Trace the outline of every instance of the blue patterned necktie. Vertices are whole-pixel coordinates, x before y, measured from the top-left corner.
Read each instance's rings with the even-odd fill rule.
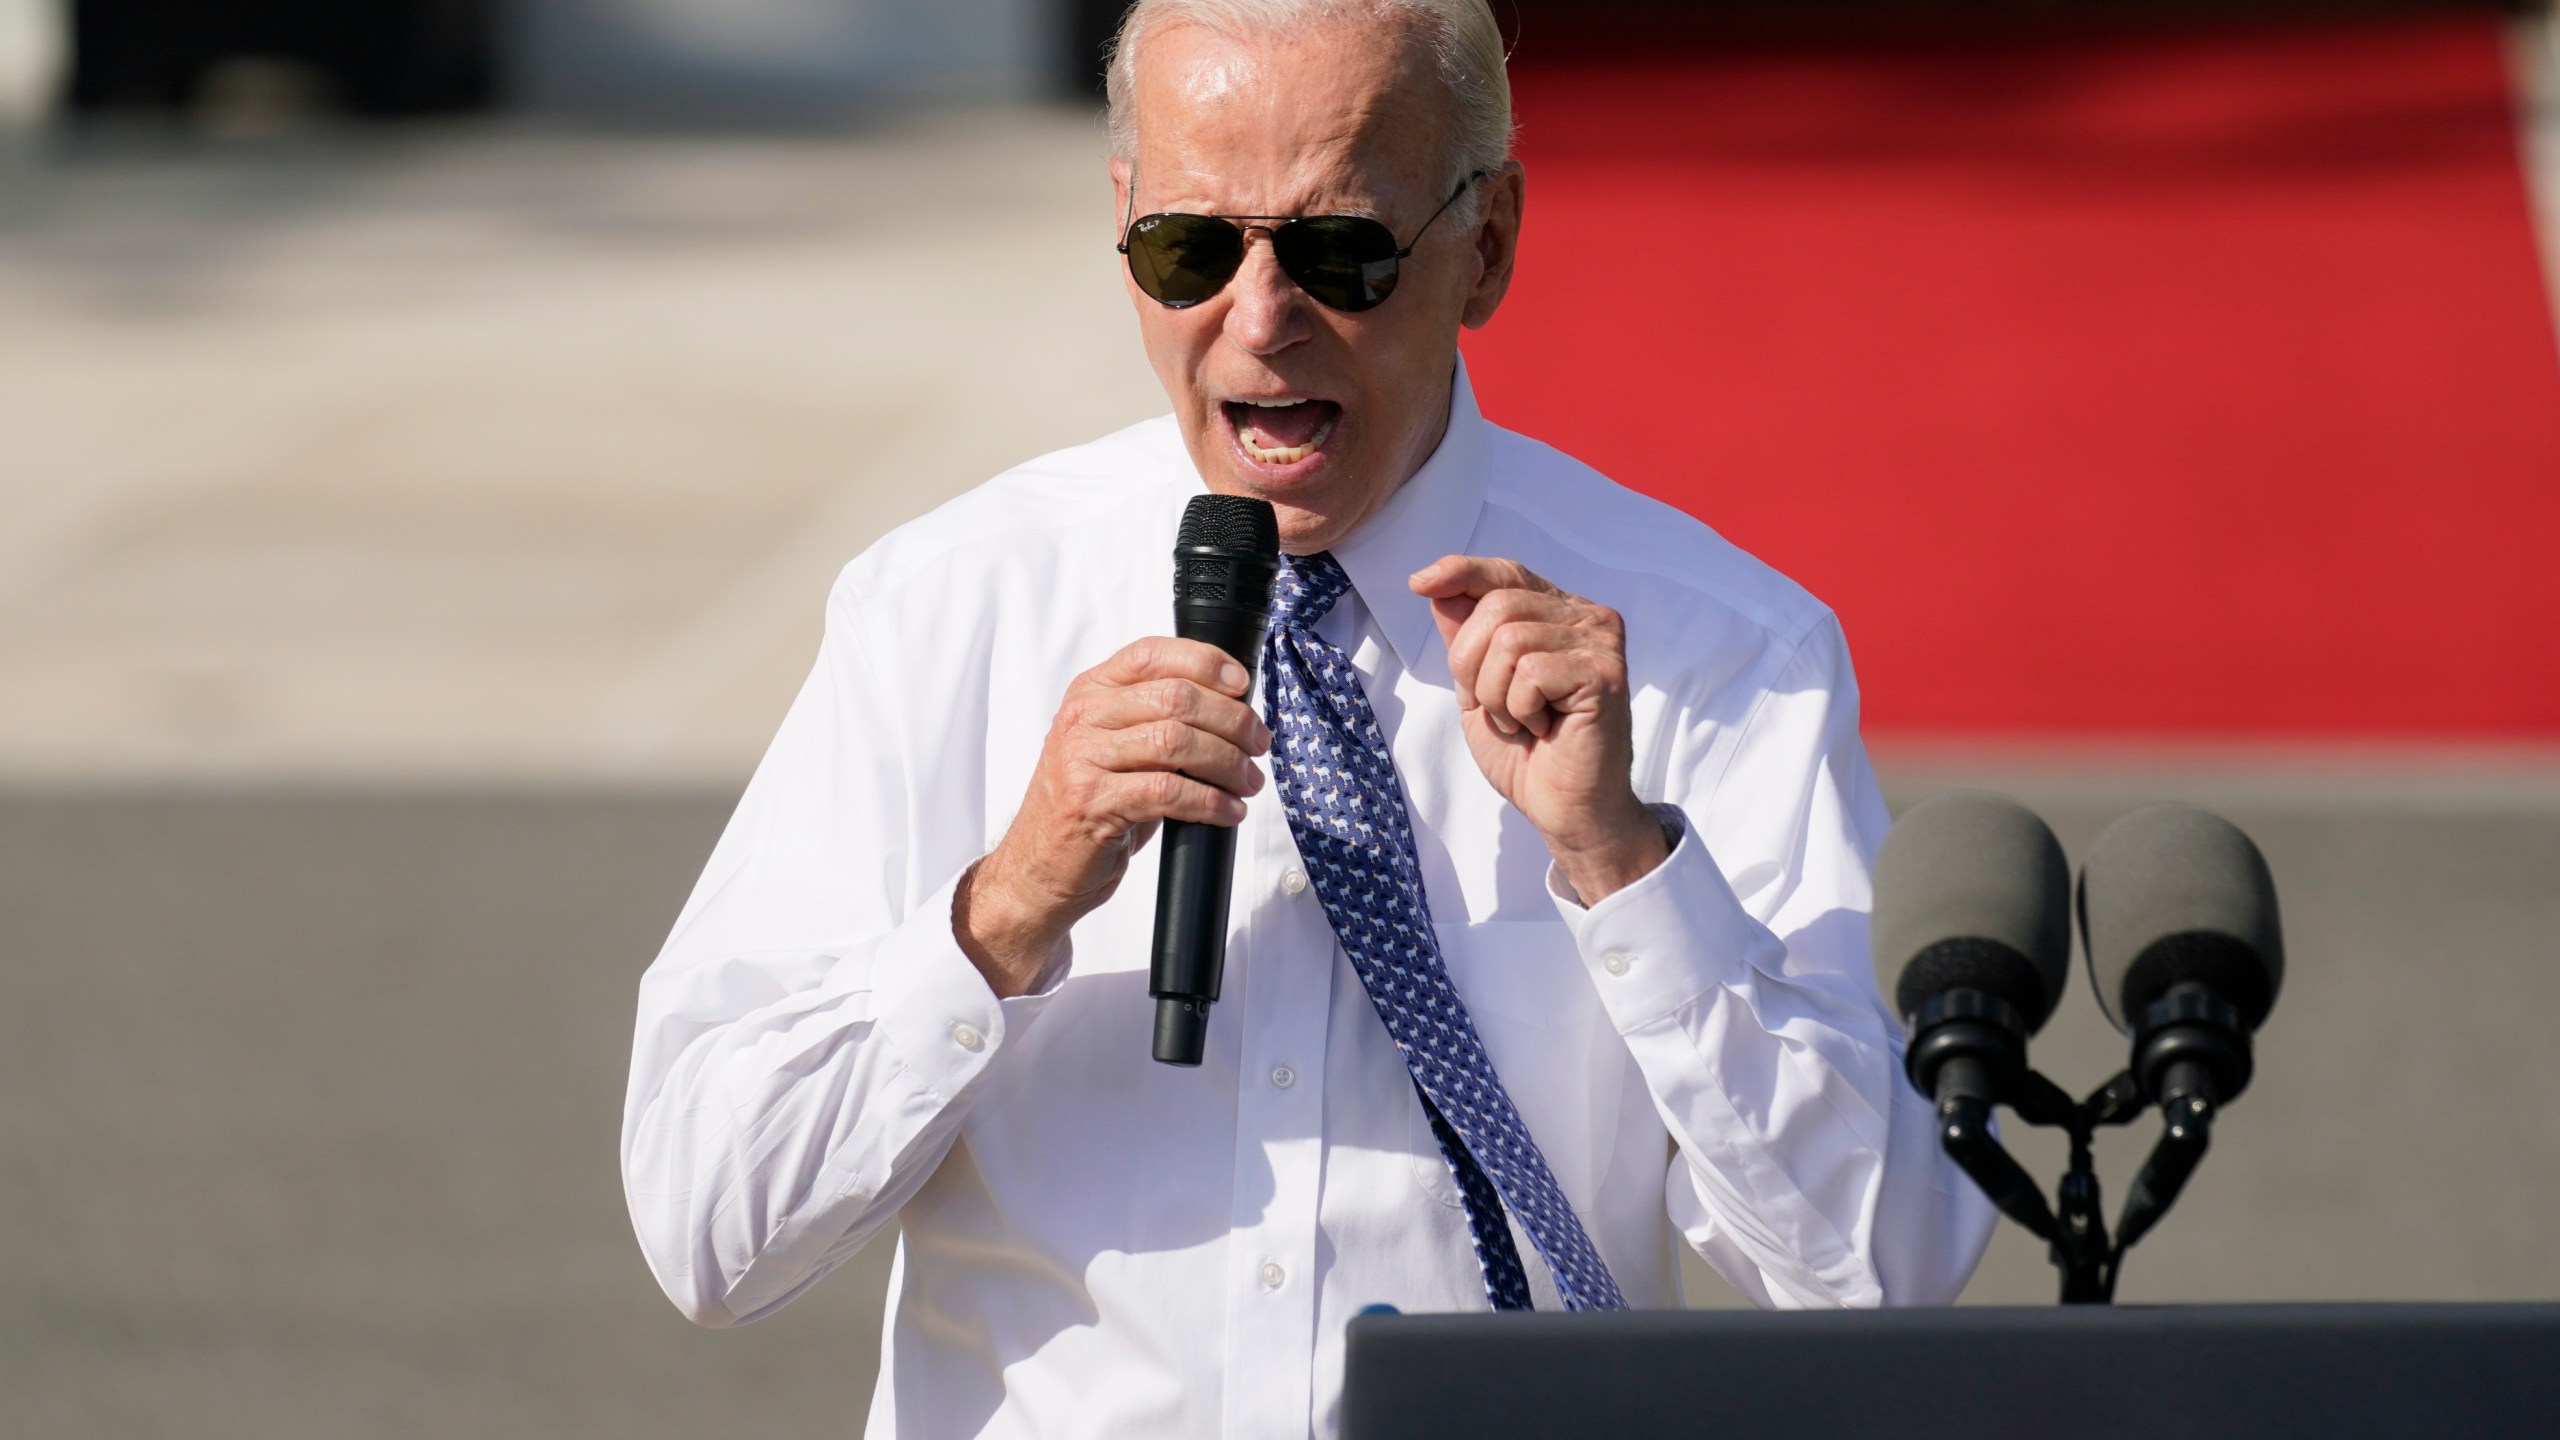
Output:
[[[1351,584],[1337,561],[1321,554],[1282,558],[1263,670],[1273,772],[1298,849],[1337,937],[1406,1063],[1461,1196],[1489,1299],[1495,1309],[1532,1309],[1527,1276],[1503,1213],[1507,1203],[1554,1275],[1568,1309],[1623,1309],[1626,1303],[1503,1087],[1443,963],[1426,902],[1408,815],[1388,747],[1348,657],[1313,629]]]

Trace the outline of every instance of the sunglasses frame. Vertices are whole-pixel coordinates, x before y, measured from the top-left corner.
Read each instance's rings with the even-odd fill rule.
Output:
[[[1246,236],[1259,229],[1274,242],[1276,260],[1278,232],[1292,225],[1311,220],[1365,220],[1386,229],[1385,223],[1373,216],[1327,214],[1279,216],[1153,212],[1145,216],[1129,215],[1115,251],[1124,257],[1130,257],[1132,236],[1143,222],[1183,219],[1224,222],[1235,226]],[[1409,241],[1392,251],[1387,260],[1391,267],[1382,277],[1387,292],[1365,306],[1339,306],[1320,298],[1283,263],[1283,273],[1311,299],[1341,313],[1359,313],[1382,304],[1392,296],[1402,261],[1409,258],[1433,225],[1473,185],[1494,172],[1480,168],[1464,176]],[[1166,309],[1188,309],[1214,298],[1230,284],[1242,266],[1244,248],[1240,244],[1236,269],[1228,271],[1208,293],[1192,300],[1167,300],[1154,296],[1141,281],[1138,288]],[[1128,187],[1128,210],[1134,211],[1136,179],[1133,169]],[[1386,230],[1390,244],[1395,243],[1392,230]],[[1133,280],[1137,273],[1133,262],[1130,268]]]

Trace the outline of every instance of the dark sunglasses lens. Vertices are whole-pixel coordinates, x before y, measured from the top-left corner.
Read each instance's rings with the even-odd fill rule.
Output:
[[[1335,310],[1359,312],[1383,302],[1394,290],[1398,272],[1395,236],[1382,222],[1365,217],[1319,216],[1298,220],[1281,227],[1272,235],[1275,256],[1285,273],[1313,298]]]
[[[1177,308],[1198,304],[1216,294],[1237,273],[1243,254],[1243,234],[1231,224],[1211,217],[1179,214],[1157,214],[1140,217],[1131,226],[1126,240],[1130,272],[1141,290],[1160,303]]]

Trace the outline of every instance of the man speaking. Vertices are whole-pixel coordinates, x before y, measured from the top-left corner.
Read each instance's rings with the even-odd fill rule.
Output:
[[[1856,731],[1856,695],[1839,626],[1819,602],[1698,524],[1480,416],[1457,353],[1458,330],[1492,320],[1511,279],[1524,206],[1499,35],[1484,0],[1141,0],[1125,22],[1110,73],[1114,185],[1132,305],[1173,414],[1026,464],[879,541],[835,585],[819,658],[642,989],[621,1153],[630,1209],[654,1274],[689,1317],[720,1327],[772,1313],[894,1223],[900,1231],[872,1435],[1323,1436],[1334,1431],[1346,1321],[1378,1302],[1409,1310],[1676,1305],[1680,1241],[1765,1306],[1863,1306],[1952,1300],[1987,1242],[1991,1210],[1940,1156],[1865,957],[1870,861],[1887,822]],[[1226,975],[1198,1069],[1151,1059],[1152,838],[1168,819],[1238,827]],[[1270,501],[1284,552],[1260,685],[1212,646],[1166,638],[1176,525],[1202,490]]]

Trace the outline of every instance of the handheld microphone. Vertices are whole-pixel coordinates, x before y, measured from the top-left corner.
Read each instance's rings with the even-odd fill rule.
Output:
[[[1905,812],[1888,835],[1877,859],[1871,945],[1880,986],[1891,996],[1911,1036],[1904,1063],[1909,1080],[1937,1108],[1940,1144],[1999,1208],[2040,1237],[2062,1246],[2065,1234],[2034,1182],[2001,1145],[1989,1126],[1994,1106],[2007,1103],[2035,1123],[2058,1123],[2071,1102],[2026,1067],[2026,1040],[2049,1018],[2066,984],[2069,946],[2068,867],[2058,842],[2039,816],[2003,796],[1971,790],[1934,796]]]
[[[1161,857],[1149,992],[1157,1001],[1152,1054],[1158,1062],[1195,1067],[1203,1058],[1209,1008],[1220,996],[1236,836],[1232,827],[1167,820],[1160,835]],[[1174,634],[1219,647],[1253,675],[1257,669],[1270,612],[1270,593],[1280,557],[1276,513],[1267,501],[1244,497],[1201,495],[1189,501],[1174,547]]]
[[[2127,1247],[2159,1219],[2208,1147],[2213,1113],[2244,1091],[2253,1073],[2251,1038],[2270,1012],[2283,978],[2283,943],[2273,879],[2261,852],[2243,831],[2213,813],[2185,804],[2159,804],[2120,818],[2095,841],[2081,878],[2076,902],[2090,977],[2107,1018],[2133,1041],[2132,1073],[2144,1100],[2161,1106],[2168,1127],[2130,1191],[2118,1243]]]

